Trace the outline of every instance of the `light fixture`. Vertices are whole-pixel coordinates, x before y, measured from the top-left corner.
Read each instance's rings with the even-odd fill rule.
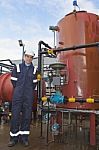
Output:
[[[22,40],[18,40],[20,48],[21,47],[23,47],[22,56],[22,63],[24,59],[24,55],[25,51],[24,50],[25,44],[23,44]]]
[[[54,34],[54,48],[56,48],[56,37],[55,32],[58,31],[59,31],[59,27],[57,26],[49,26],[49,30],[51,30]]]

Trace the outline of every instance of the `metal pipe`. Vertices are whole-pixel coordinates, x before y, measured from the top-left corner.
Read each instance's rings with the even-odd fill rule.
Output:
[[[24,57],[25,51],[25,44],[23,44],[22,56],[22,63],[24,61]]]
[[[83,103],[87,102],[85,103],[91,103],[91,104],[95,103],[99,103],[99,99],[92,99],[92,101],[88,102],[87,99],[76,99],[75,97],[75,101],[71,103],[73,103],[78,102]],[[66,99],[66,102],[72,102],[68,99]],[[90,97],[89,99],[91,99]]]
[[[55,111],[58,110],[56,111],[65,112],[75,112],[82,113],[80,112],[85,113],[93,113],[99,115],[99,110],[90,110],[78,109],[70,109],[60,108],[56,108]]]
[[[0,66],[8,69],[12,70],[14,66],[2,63],[0,63]]]
[[[48,48],[51,48],[49,45],[42,41],[39,41],[38,46],[38,74],[40,74],[41,76],[42,72],[42,56],[41,51],[42,53],[42,47],[41,46],[43,45]],[[41,91],[42,87],[42,84],[41,86],[42,81],[40,79],[38,82],[38,100],[40,103],[42,95],[42,89]],[[42,116],[43,118],[43,113],[41,110],[41,137],[42,135],[42,126],[43,128],[42,123],[42,118],[43,120]],[[41,104],[43,108],[43,101]]]
[[[0,60],[0,62],[5,61],[9,61],[12,65],[16,65],[9,59],[3,59],[5,60]]]
[[[43,45],[48,48],[51,48],[49,45],[42,41],[39,41],[38,46],[38,74],[40,74],[41,76],[42,70],[42,49],[41,45]],[[42,80],[38,81],[38,100],[40,101],[42,96],[41,95],[41,81]]]
[[[56,41],[55,36],[55,31],[53,31],[54,33],[54,48],[56,47],[56,43],[55,45]]]
[[[90,144],[94,146],[95,144],[96,146],[96,118],[94,113],[91,113],[90,116]]]
[[[95,43],[87,44],[76,46],[69,47],[60,49],[61,48],[57,49],[59,48],[53,50],[54,52],[58,52],[65,51],[74,50],[84,48],[97,47],[99,47],[99,42],[97,42]],[[47,51],[43,51],[45,52],[41,52],[41,54],[47,54]]]

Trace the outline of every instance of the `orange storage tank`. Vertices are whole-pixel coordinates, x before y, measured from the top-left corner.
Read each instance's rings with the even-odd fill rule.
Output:
[[[96,99],[99,100],[99,48],[95,47],[91,47],[93,48],[86,48],[75,50],[60,52],[58,55],[58,60],[61,62],[66,64],[67,68],[67,70],[68,80],[66,84],[62,86],[62,91],[65,96],[70,97],[74,97],[84,99],[91,97]],[[88,13],[85,11],[81,11],[77,12],[73,12],[69,14],[68,14],[62,19],[58,22],[57,42],[57,48],[59,47],[63,48],[67,47],[71,47],[75,45],[80,45],[92,43],[99,42],[99,18],[96,14]],[[64,106],[70,108],[95,109],[99,109],[99,103],[93,104],[84,103],[82,104],[75,102],[77,103],[66,103],[68,104]]]
[[[6,73],[1,75],[0,76],[0,101],[3,101],[1,102],[6,101],[11,101],[12,98],[13,88],[12,84],[10,80],[11,74],[10,73]]]

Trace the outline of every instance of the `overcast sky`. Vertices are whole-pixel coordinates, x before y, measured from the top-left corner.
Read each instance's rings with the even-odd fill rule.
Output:
[[[74,10],[73,9],[73,5],[72,4],[73,0],[0,0],[0,60],[3,59],[9,59],[13,60],[14,59],[21,59],[22,55],[22,47],[19,47],[18,39],[22,39],[24,44],[25,44],[25,48],[30,47],[35,51],[35,52],[37,56],[38,46],[38,42],[41,40],[46,41],[44,42],[49,43],[49,45],[53,46],[53,33],[49,30],[49,26],[52,25],[57,25],[57,22],[68,13],[69,13]],[[80,10],[85,10],[89,12],[95,13],[99,16],[99,0],[78,0],[78,5],[80,6]]]

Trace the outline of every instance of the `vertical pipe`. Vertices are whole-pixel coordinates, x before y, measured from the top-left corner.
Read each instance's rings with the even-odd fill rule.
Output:
[[[2,65],[0,68],[0,74],[2,74]]]
[[[71,112],[69,110],[68,117],[68,123],[70,126],[71,122]]]
[[[49,110],[50,112],[49,103],[49,99],[48,102],[48,113],[47,111],[48,115],[47,128],[47,136],[46,141],[48,145],[49,135]]]
[[[64,112],[62,110],[62,135],[64,131]]]
[[[41,74],[41,67],[42,57],[40,53],[42,51],[41,46],[41,40],[38,45],[38,74],[42,75]],[[41,87],[41,81],[42,80],[38,81],[38,99],[40,103],[41,93],[41,89],[40,91]]]
[[[42,50],[41,44],[42,45],[43,45],[48,48],[51,48],[49,45],[42,41],[39,41],[38,46],[38,74],[40,74],[41,76],[42,72],[42,52],[41,54]],[[37,85],[38,91],[38,101],[40,102],[41,101],[42,93],[42,83],[41,85],[42,81],[40,81],[42,80],[38,81],[38,87]],[[42,119],[43,115],[43,111],[41,111],[41,137],[42,135],[42,127],[43,129],[42,121],[43,117]],[[43,109],[43,102],[41,102],[42,107]]]
[[[54,49],[56,47],[55,42],[55,31],[53,31],[54,33]]]
[[[42,75],[41,74],[41,68],[42,56],[40,52],[42,51],[41,46],[41,40],[38,45],[38,74]],[[41,81],[42,80],[38,81],[38,100],[40,103],[41,97]],[[41,131],[40,136],[42,136],[42,117],[43,113],[42,115],[43,112],[41,110]],[[42,104],[43,106],[43,103]]]
[[[91,145],[95,146],[96,144],[96,127],[95,120],[96,118],[94,113],[91,113],[90,116],[90,145]]]
[[[24,53],[25,53],[24,49],[25,45],[23,44],[22,48],[23,46],[22,53],[22,63],[24,60]]]

